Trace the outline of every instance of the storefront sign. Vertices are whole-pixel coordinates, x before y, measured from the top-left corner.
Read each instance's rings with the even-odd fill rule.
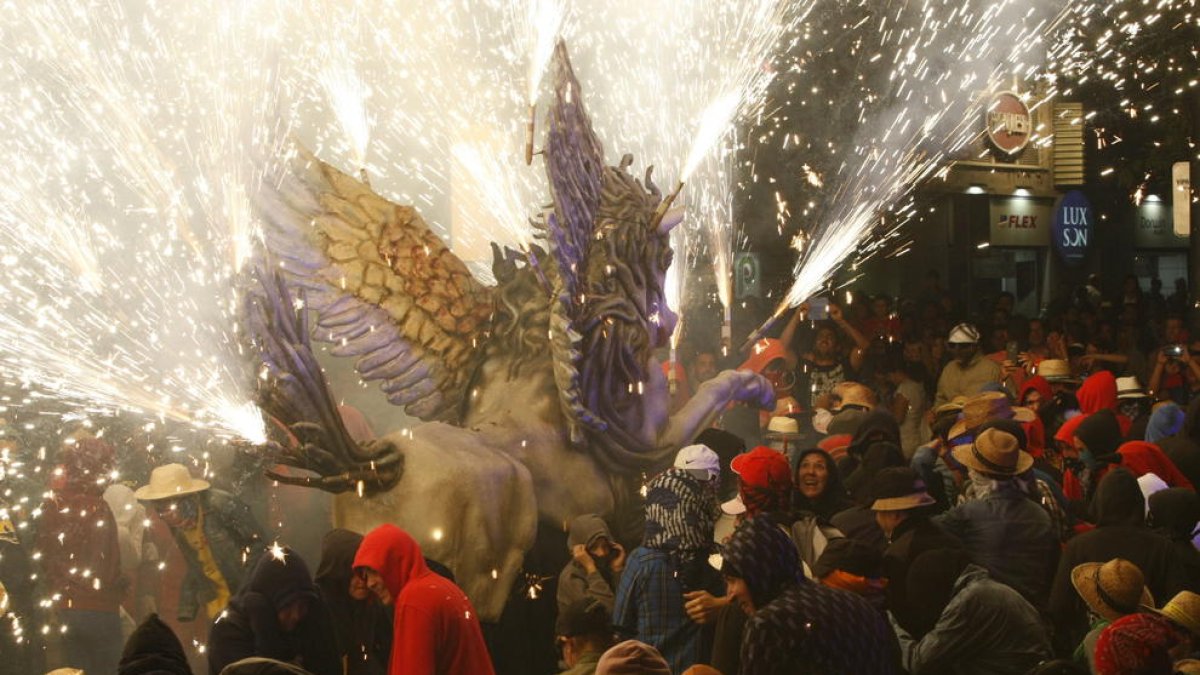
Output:
[[[1188,248],[1188,238],[1178,236],[1173,229],[1172,220],[1172,208],[1163,201],[1145,201],[1134,210],[1134,243],[1137,248]]]
[[[1090,202],[1084,194],[1077,190],[1072,190],[1064,196],[1055,210],[1052,234],[1054,245],[1063,261],[1070,265],[1077,265],[1083,260],[1094,234],[1095,214]]]
[[[1030,198],[1011,197],[1007,198],[993,198],[990,203],[990,230],[989,241],[991,246],[1049,246],[1051,237],[1051,227],[1054,211],[1051,203]]]
[[[1013,156],[1021,152],[1027,145],[1033,130],[1030,111],[1023,101],[1015,94],[1010,92],[1002,92],[993,96],[985,109],[985,120],[987,136],[992,145],[1006,156]]]
[[[740,299],[751,297],[758,298],[762,297],[761,284],[761,275],[759,259],[756,253],[743,252],[735,254],[734,263],[735,298]]]
[[[1191,227],[1191,205],[1190,162],[1175,162],[1172,168],[1172,179],[1173,229],[1176,235],[1182,237],[1190,237]]]

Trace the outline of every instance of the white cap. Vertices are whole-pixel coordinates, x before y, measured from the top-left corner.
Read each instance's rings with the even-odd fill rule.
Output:
[[[980,334],[978,330],[974,325],[965,322],[956,325],[951,330],[948,337],[948,342],[954,344],[974,344],[979,342],[980,338]]]
[[[720,465],[718,456],[714,451],[702,444],[695,444],[683,448],[677,453],[674,463],[674,467],[691,471],[695,474],[706,473],[708,481],[717,478],[720,473]]]
[[[728,515],[735,516],[743,514],[746,512],[746,507],[740,495],[738,495],[732,499],[722,503],[721,508],[722,512]]]

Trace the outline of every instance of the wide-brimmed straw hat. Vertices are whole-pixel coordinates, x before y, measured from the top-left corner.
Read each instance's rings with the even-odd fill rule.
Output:
[[[1049,382],[1056,383],[1067,383],[1076,384],[1080,383],[1080,379],[1072,375],[1069,363],[1067,361],[1059,359],[1045,359],[1036,366],[1037,374],[1041,376]]]
[[[952,427],[948,436],[952,439],[962,435],[990,420],[997,419],[1009,419],[1023,423],[1033,421],[1036,417],[1036,413],[1029,409],[1024,407],[1013,406],[1006,393],[998,392],[983,392],[967,399],[963,405],[960,421]]]
[[[1182,591],[1175,596],[1159,610],[1154,611],[1165,616],[1191,632],[1193,636],[1200,638],[1200,595],[1190,591]]]
[[[934,416],[939,417],[944,414],[949,413],[961,413],[967,397],[959,395],[949,401],[938,406],[933,410]]]
[[[1150,591],[1146,588],[1142,571],[1132,562],[1118,557],[1104,563],[1092,562],[1080,564],[1072,569],[1071,580],[1076,590],[1091,610],[1109,622],[1122,616],[1138,612],[1143,606],[1153,608],[1154,601]]]
[[[1133,399],[1148,398],[1147,394],[1136,376],[1129,376],[1116,378],[1117,396],[1118,399]]]
[[[979,434],[971,444],[958,446],[952,450],[954,459],[963,465],[978,472],[991,475],[1008,476],[1017,475],[1025,472],[1033,465],[1034,459],[1030,454],[1021,449],[1019,438],[1004,430],[996,428],[988,428]]]
[[[192,478],[187,468],[183,464],[173,463],[154,468],[151,473],[149,484],[141,487],[135,491],[135,498],[144,501],[151,501],[176,498],[210,489],[210,483],[206,481]]]
[[[928,494],[924,481],[909,467],[894,467],[880,471],[874,478],[871,485],[871,491],[875,499],[871,506],[872,511],[903,511],[931,505],[937,501]]]

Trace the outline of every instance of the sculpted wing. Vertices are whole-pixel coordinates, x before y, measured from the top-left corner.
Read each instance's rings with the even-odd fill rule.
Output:
[[[364,380],[378,380],[389,401],[420,419],[455,422],[459,419],[468,384],[484,350],[478,348],[489,330],[492,306],[490,290],[475,280],[462,262],[426,224],[414,208],[389,202],[362,182],[325,163],[299,145],[280,176],[276,187],[264,193],[260,203],[267,220],[267,248],[279,258],[290,286],[303,290],[306,304],[317,313],[315,338],[335,344],[333,355],[358,357],[355,366]]]

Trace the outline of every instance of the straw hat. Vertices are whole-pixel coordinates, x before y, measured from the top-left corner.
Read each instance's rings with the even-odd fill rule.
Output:
[[[773,416],[770,420],[768,426],[768,434],[789,435],[799,435],[800,431],[798,422],[794,418],[787,416]]]
[[[967,397],[960,395],[955,397],[946,403],[936,407],[933,412],[935,417],[939,417],[944,414],[952,412],[957,413],[961,412],[966,401]]]
[[[1077,384],[1081,381],[1072,375],[1068,361],[1057,359],[1047,359],[1040,362],[1037,366],[1037,375],[1041,375],[1046,380],[1053,383],[1072,383]]]
[[[1159,610],[1155,610],[1191,632],[1193,636],[1200,638],[1200,595],[1190,591],[1181,591]]]
[[[874,511],[903,511],[931,505],[937,502],[928,494],[924,481],[909,467],[895,467],[882,470],[873,479],[871,488],[875,499],[870,508]]]
[[[1153,607],[1154,603],[1152,595],[1146,587],[1143,572],[1133,563],[1119,557],[1104,563],[1093,562],[1080,564],[1072,569],[1071,580],[1074,587],[1091,610],[1108,621],[1113,621],[1122,616],[1138,612],[1142,606]]]
[[[978,472],[991,475],[1009,476],[1024,473],[1034,464],[1033,456],[1021,449],[1019,438],[999,428],[987,428],[971,444],[958,446],[952,450],[953,458],[963,465]]]
[[[954,326],[949,333],[947,341],[951,344],[975,344],[979,342],[980,338],[980,334],[977,328],[973,325],[969,323],[961,323]]]
[[[174,498],[203,491],[210,488],[210,484],[206,481],[192,478],[187,468],[183,464],[173,463],[154,468],[151,474],[149,484],[135,491],[135,499],[149,501]]]
[[[1117,396],[1118,399],[1132,399],[1149,398],[1136,376],[1116,378]]]
[[[876,404],[875,397],[870,388],[857,382],[842,382],[834,388],[834,394],[840,397],[840,402],[835,409],[843,409],[849,406],[856,406],[869,410],[873,410]]]
[[[1028,408],[1012,406],[1007,394],[1000,392],[983,392],[967,399],[963,404],[961,420],[949,431],[948,438],[955,438],[993,419],[1010,419],[1023,423],[1032,421],[1036,418],[1036,414]]]

